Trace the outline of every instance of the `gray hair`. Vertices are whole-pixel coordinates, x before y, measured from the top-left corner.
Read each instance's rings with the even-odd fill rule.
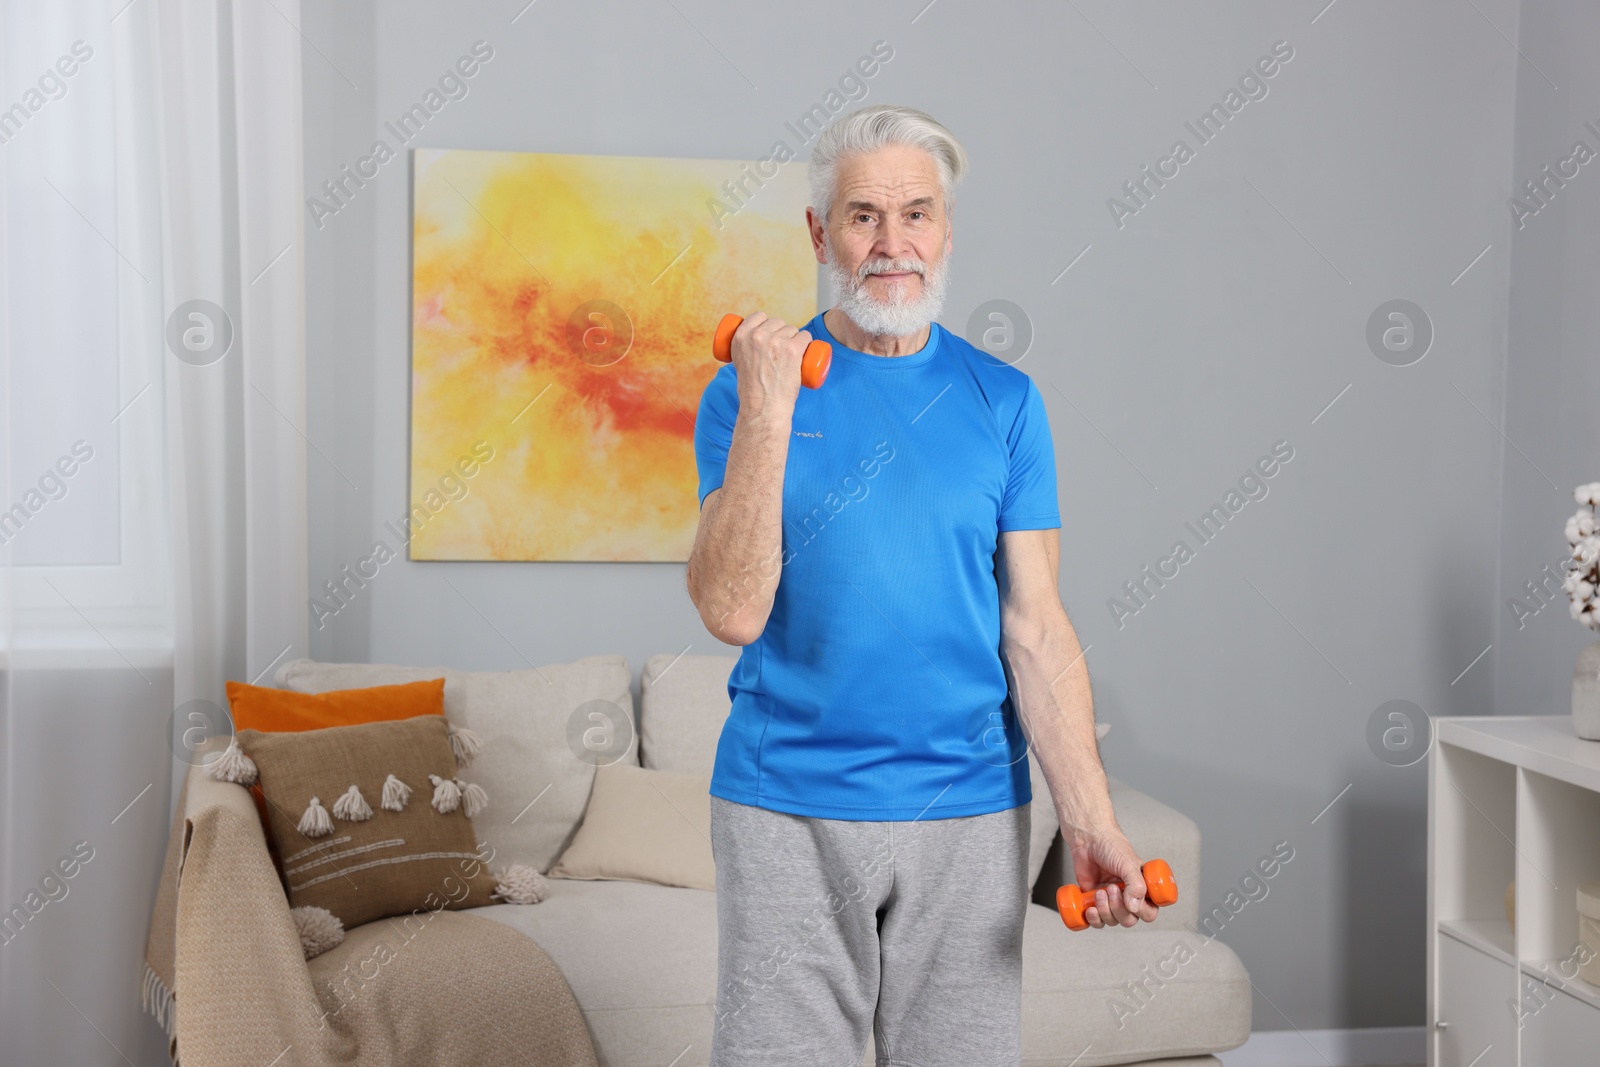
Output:
[[[824,129],[811,153],[808,178],[813,209],[824,222],[828,219],[835,195],[838,165],[843,158],[897,145],[922,149],[932,156],[939,170],[941,189],[947,213],[953,210],[955,189],[966,173],[968,162],[965,151],[949,130],[924,111],[899,105],[879,104],[858,109]]]

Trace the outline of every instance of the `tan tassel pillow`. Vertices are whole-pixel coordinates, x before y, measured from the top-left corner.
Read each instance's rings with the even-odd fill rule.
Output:
[[[442,715],[423,715],[406,719],[292,732],[239,731],[229,755],[239,765],[253,764],[279,848],[290,907],[324,907],[348,929],[382,917],[495,904],[496,877],[489,872],[508,864],[476,839],[469,814],[490,801],[481,788],[461,777]],[[247,769],[230,781],[250,777]]]

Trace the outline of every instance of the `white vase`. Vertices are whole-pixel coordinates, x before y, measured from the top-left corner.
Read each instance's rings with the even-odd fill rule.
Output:
[[[1600,741],[1600,641],[1595,641],[1580,651],[1575,668],[1572,690],[1572,713],[1575,731],[1580,738]]]

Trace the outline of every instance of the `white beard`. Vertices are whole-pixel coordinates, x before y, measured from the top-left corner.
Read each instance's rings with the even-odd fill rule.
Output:
[[[916,334],[933,322],[942,310],[949,282],[949,252],[940,261],[931,265],[915,259],[868,258],[855,274],[840,264],[831,247],[831,242],[824,239],[831,281],[840,309],[859,328],[870,335],[904,337]],[[874,272],[917,270],[923,276],[922,293],[914,300],[905,300],[910,284],[909,279],[891,284],[889,292],[890,303],[881,302],[866,289],[866,277]]]

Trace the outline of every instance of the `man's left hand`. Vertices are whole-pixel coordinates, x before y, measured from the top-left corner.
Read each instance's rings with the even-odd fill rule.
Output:
[[[1125,835],[1118,828],[1085,833],[1069,845],[1077,883],[1086,892],[1094,889],[1094,905],[1085,910],[1084,919],[1091,926],[1098,928],[1113,925],[1132,927],[1140,921],[1153,922],[1161,909],[1146,899],[1146,887],[1141,868],[1142,864]],[[1105,884],[1114,881],[1123,881],[1124,887]]]

